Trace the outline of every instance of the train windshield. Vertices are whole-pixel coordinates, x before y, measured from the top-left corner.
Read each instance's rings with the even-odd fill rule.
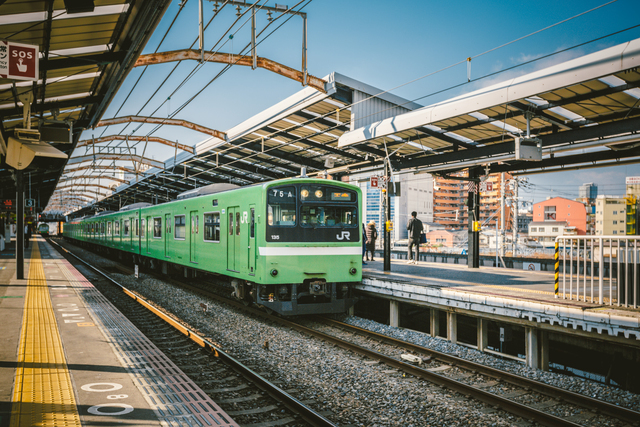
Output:
[[[332,185],[320,184],[298,184],[286,186],[270,188],[267,194],[267,241],[294,242],[338,242],[355,241],[360,238],[357,229],[359,225],[357,192]]]

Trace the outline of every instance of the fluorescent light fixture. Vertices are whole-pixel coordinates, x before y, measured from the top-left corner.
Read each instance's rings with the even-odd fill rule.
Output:
[[[70,56],[83,54],[94,53],[102,52],[110,50],[110,46],[107,44],[103,45],[98,45],[88,46],[77,48],[73,48],[56,50],[50,51],[49,56]]]

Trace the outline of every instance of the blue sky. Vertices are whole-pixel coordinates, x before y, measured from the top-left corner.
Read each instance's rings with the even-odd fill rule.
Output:
[[[449,1],[367,1],[313,0],[302,9],[308,14],[308,69],[311,74],[321,77],[335,71],[424,105],[428,105],[496,82],[640,37],[640,28],[622,31],[640,23],[640,0],[598,1]],[[134,90],[132,86],[142,73],[141,67],[132,71],[103,118],[136,114],[166,117],[195,96],[176,117],[224,131],[300,90],[300,84],[264,70],[234,66],[203,89],[224,67],[218,64],[206,64],[199,68],[195,62],[183,62],[160,88],[175,64],[156,65],[147,70]],[[595,182],[601,194],[623,194],[624,176],[640,176],[640,164],[624,166],[528,176],[532,186],[530,198],[537,201],[549,196],[576,197],[579,185],[585,182]],[[166,32],[179,7],[179,2],[175,0],[148,43],[145,53],[188,48],[198,37],[198,0],[189,0],[171,30]],[[302,19],[296,15],[258,45],[258,55],[300,69],[301,58]],[[243,17],[233,29],[234,37],[232,41],[224,33],[236,17],[234,8],[227,6],[205,33],[205,48],[210,49],[221,39],[215,50],[237,54],[250,41],[250,30]],[[201,134],[165,126],[152,134],[192,145],[204,139]],[[599,6],[603,7],[498,49],[491,50]],[[467,67],[465,63],[440,71],[471,56],[471,80],[502,71],[498,74],[467,83]],[[160,161],[172,155],[172,151],[158,148],[152,155]],[[205,23],[212,16],[213,2],[205,1]],[[145,124],[136,130],[135,135],[146,135],[154,128]],[[258,31],[267,24],[266,14],[260,13],[258,20]],[[531,64],[503,71],[532,59],[540,59]],[[105,135],[117,133],[124,128],[110,127]],[[143,109],[144,104],[159,86],[159,91]],[[96,137],[106,131],[103,127],[92,132]],[[185,83],[185,78],[196,69],[196,73]],[[297,2],[278,2],[293,7]],[[129,126],[124,132],[129,134],[135,127]],[[132,96],[121,105],[130,91]],[[263,35],[275,28],[275,23]]]

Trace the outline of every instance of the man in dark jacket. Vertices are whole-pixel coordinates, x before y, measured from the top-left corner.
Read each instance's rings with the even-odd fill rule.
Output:
[[[423,230],[423,225],[421,221],[417,217],[417,212],[413,211],[410,219],[407,226],[408,234],[408,264],[417,264],[419,257],[419,253],[420,237]],[[412,248],[415,244],[415,258],[413,257]]]

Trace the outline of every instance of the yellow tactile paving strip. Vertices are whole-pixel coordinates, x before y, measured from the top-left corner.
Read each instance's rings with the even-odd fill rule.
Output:
[[[18,361],[12,404],[11,427],[34,426],[81,426],[73,389],[51,300],[37,243],[32,248],[25,303]]]

